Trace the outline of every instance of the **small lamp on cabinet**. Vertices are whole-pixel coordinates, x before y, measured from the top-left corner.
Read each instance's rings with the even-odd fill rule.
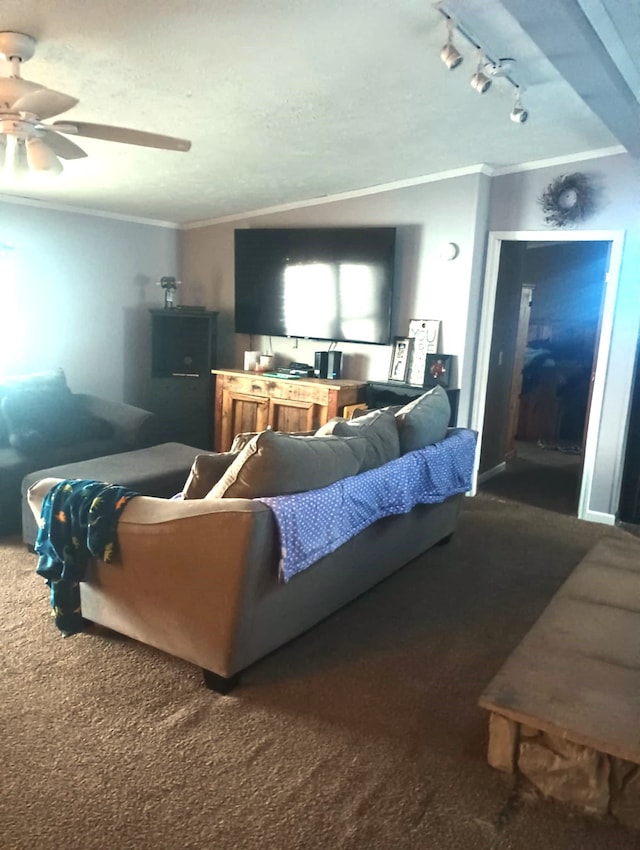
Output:
[[[175,306],[175,298],[177,286],[181,285],[181,281],[177,281],[175,277],[171,276],[164,276],[156,283],[164,290],[164,309],[173,309]]]

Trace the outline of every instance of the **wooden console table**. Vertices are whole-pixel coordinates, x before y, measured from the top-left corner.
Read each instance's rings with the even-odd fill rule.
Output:
[[[237,433],[261,431],[268,427],[281,431],[308,431],[317,429],[331,418],[340,415],[345,405],[355,404],[365,400],[365,382],[356,380],[308,378],[293,379],[277,378],[240,370],[211,370],[216,379],[214,414],[214,443],[216,451],[228,451]]]

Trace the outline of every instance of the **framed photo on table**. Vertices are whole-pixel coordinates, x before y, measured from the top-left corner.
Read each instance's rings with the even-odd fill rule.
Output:
[[[393,347],[389,375],[389,380],[405,383],[407,378],[410,360],[410,354],[413,340],[408,337],[396,337]]]
[[[424,387],[432,387],[436,386],[449,387],[452,378],[453,356],[440,353],[426,355],[426,364],[424,382]]]

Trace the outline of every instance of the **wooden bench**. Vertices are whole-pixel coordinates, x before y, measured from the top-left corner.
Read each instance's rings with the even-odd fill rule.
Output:
[[[482,694],[478,705],[490,712],[488,760],[493,767],[506,772],[523,771],[523,757],[530,753],[533,739],[545,740],[550,750],[548,774],[555,772],[563,758],[567,767],[567,753],[560,744],[567,741],[577,746],[583,764],[585,752],[594,756],[591,760],[598,777],[586,776],[591,792],[580,786],[572,798],[571,781],[536,783],[548,794],[603,810],[605,786],[620,768],[615,759],[640,765],[640,542],[629,534],[629,538],[605,537],[591,550],[556,593],[549,605]],[[596,778],[602,789],[595,798],[592,793]],[[562,786],[558,794],[552,789]]]

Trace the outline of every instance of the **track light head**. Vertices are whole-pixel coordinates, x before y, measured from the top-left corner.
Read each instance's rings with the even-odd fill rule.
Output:
[[[521,107],[514,107],[510,114],[510,119],[515,123],[522,123],[526,122],[529,116],[528,111]]]
[[[529,114],[527,110],[523,108],[520,99],[520,90],[516,88],[516,95],[514,105],[510,115],[510,120],[515,123],[523,123],[528,120]]]
[[[490,78],[479,68],[471,79],[470,84],[474,90],[480,94],[484,94],[491,86],[492,82]]]
[[[440,57],[442,61],[448,69],[452,70],[458,67],[463,62],[463,57],[451,42],[447,42],[442,48],[440,52]]]
[[[484,94],[491,86],[492,82],[491,78],[484,73],[483,68],[486,63],[480,48],[478,48],[477,55],[477,63],[476,70],[470,81],[470,84],[473,89],[480,94]]]
[[[450,71],[456,68],[463,62],[463,56],[452,43],[454,25],[451,18],[447,18],[446,24],[447,26],[447,41],[440,51],[440,57],[442,61]]]

